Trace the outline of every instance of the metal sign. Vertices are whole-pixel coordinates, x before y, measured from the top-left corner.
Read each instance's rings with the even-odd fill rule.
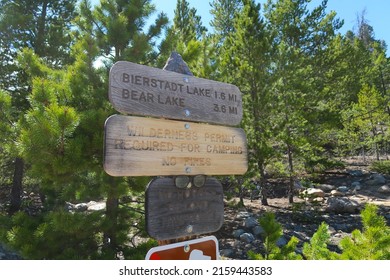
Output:
[[[239,124],[242,118],[242,95],[237,86],[229,84],[195,77],[142,65],[121,61],[114,64],[110,70],[109,79],[109,99],[115,109],[122,113],[146,116],[152,116],[173,119],[229,125],[234,126]]]
[[[218,240],[213,236],[209,236],[203,238],[187,241],[171,244],[155,247],[149,250],[145,258],[147,260],[219,260],[219,251]]]
[[[146,229],[149,235],[157,240],[161,240],[176,239],[182,237],[215,232],[219,230],[223,224],[224,216],[223,188],[221,184],[216,178],[207,178],[204,186],[200,187],[193,186],[188,189],[180,189],[176,187],[173,178],[159,178],[151,181],[146,190],[145,199],[145,211]]]
[[[169,120],[117,115],[113,115],[106,120],[105,127],[105,134],[104,169],[111,176],[164,176],[185,174],[190,175],[202,174],[209,175],[223,175],[244,174],[248,169],[247,154],[247,146],[245,132],[239,128],[228,127]]]

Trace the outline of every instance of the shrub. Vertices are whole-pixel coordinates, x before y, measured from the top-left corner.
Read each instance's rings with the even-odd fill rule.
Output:
[[[384,217],[377,215],[378,208],[377,205],[367,204],[361,213],[363,228],[363,232],[357,229],[352,232],[352,236],[343,238],[340,242],[339,246],[342,252],[341,254],[330,251],[327,246],[330,239],[327,223],[322,223],[314,234],[309,243],[303,243],[302,256],[296,253],[297,249],[298,241],[294,236],[285,247],[278,248],[277,243],[278,239],[282,236],[282,226],[277,222],[273,213],[268,213],[258,220],[264,231],[264,243],[265,251],[264,255],[255,253],[251,251],[248,254],[249,258],[258,260],[269,259],[279,260],[286,259],[299,259],[320,260],[351,259],[350,260],[390,260],[390,227],[387,226]]]
[[[390,175],[390,160],[386,160],[388,161],[376,161],[371,164],[371,170],[376,172],[388,175]]]

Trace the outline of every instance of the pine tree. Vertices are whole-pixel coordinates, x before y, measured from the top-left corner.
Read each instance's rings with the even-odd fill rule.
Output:
[[[385,218],[377,214],[378,208],[376,205],[371,204],[367,204],[361,213],[363,227],[363,231],[358,230],[354,230],[351,237],[346,237],[340,241],[340,247],[342,251],[341,257],[344,259],[355,260],[388,260],[390,257],[390,228],[386,224]]]
[[[92,10],[87,0],[82,2],[80,8],[81,15],[79,22],[83,41],[86,46],[93,46],[92,50],[95,50],[95,42],[100,54],[105,57],[105,66],[108,68],[118,60],[125,60],[143,64],[154,64],[157,56],[155,44],[161,32],[165,27],[168,21],[165,14],[160,13],[155,22],[144,32],[147,19],[151,16],[155,9],[150,0],[135,1],[111,0],[102,0],[96,8]],[[104,191],[106,199],[106,214],[103,224],[103,242],[104,253],[107,258],[114,258],[119,251],[125,250],[124,242],[128,242],[129,228],[134,221],[130,223],[129,219],[139,216],[139,212],[130,214],[120,203],[120,198],[129,194],[129,186],[135,188],[134,193],[145,187],[146,183],[144,177],[137,180],[130,178],[114,178],[93,169],[95,173],[97,183]],[[84,117],[97,125],[93,126],[87,123],[80,123],[79,131],[87,135],[93,135],[93,146],[100,143],[101,147],[91,150],[91,156],[96,159],[96,164],[100,164],[100,171],[102,166],[102,150],[103,129],[97,133],[94,128],[104,123],[104,118],[108,117],[107,113],[114,113],[111,107],[106,104],[107,99],[98,94],[93,102],[100,102],[98,106],[86,98],[90,95],[94,95],[90,88],[83,86],[90,84],[102,87],[93,89],[99,92],[105,90],[104,97],[108,91],[107,84],[101,85],[94,74],[86,68],[82,72],[87,74],[83,82],[72,83],[72,85],[79,85],[86,95],[81,99],[88,107]],[[77,61],[81,67],[85,67],[81,61]],[[96,108],[105,108],[97,112]],[[107,80],[106,74],[102,79]],[[94,37],[89,37],[91,33]]]
[[[273,63],[272,70],[274,99],[275,117],[272,121],[275,129],[277,143],[285,151],[289,177],[289,201],[293,203],[293,194],[294,182],[297,176],[297,159],[311,158],[319,148],[316,143],[318,129],[314,123],[318,117],[317,110],[320,101],[317,96],[319,91],[316,75],[317,65],[327,45],[335,36],[335,32],[340,26],[340,22],[336,19],[334,12],[329,15],[325,13],[327,1],[323,1],[321,5],[309,11],[307,5],[309,1],[305,0],[284,0],[275,2],[270,0],[265,7],[265,16],[268,20],[273,36]]]
[[[197,10],[194,8],[190,8],[189,3],[185,0],[177,0],[176,8],[174,14],[173,25],[167,29],[165,38],[162,40],[160,48],[161,55],[158,61],[158,67],[162,68],[173,50],[179,53],[187,64],[195,76],[201,76],[196,70],[198,69],[197,65],[203,61],[199,58],[202,54],[202,44],[201,40],[205,38],[207,30],[203,25],[201,21],[201,17],[197,14]]]
[[[250,153],[249,158],[249,171],[247,174],[248,179],[247,186],[250,179],[260,176],[262,192],[262,204],[267,205],[266,185],[267,183],[265,170],[273,153],[271,142],[271,129],[269,121],[264,121],[271,117],[270,97],[271,97],[269,89],[267,85],[269,80],[269,70],[271,60],[270,53],[270,38],[271,34],[267,31],[266,25],[260,14],[260,4],[257,4],[253,1],[244,1],[244,5],[241,12],[237,13],[234,26],[235,32],[230,34],[225,42],[225,46],[228,50],[224,56],[224,60],[220,67],[230,68],[226,76],[228,82],[236,84],[244,94],[243,99],[244,114],[242,123],[247,135]]]
[[[5,50],[0,57],[2,68],[2,74],[0,78],[0,85],[10,93],[12,98],[12,105],[19,109],[13,113],[14,123],[18,122],[29,107],[27,98],[31,91],[28,75],[17,66],[16,59],[18,52],[26,47],[33,49],[35,53],[44,58],[49,63],[58,68],[63,66],[70,61],[70,46],[72,42],[71,33],[71,22],[75,15],[75,6],[76,0],[63,0],[59,1],[47,0],[33,1],[19,0],[15,1],[3,0],[0,3],[0,30],[1,44],[0,48]],[[22,192],[22,182],[25,168],[23,159],[21,158],[16,149],[12,149],[14,158],[14,169],[11,199],[10,214],[19,210],[21,202],[20,196]],[[16,130],[14,139],[16,140],[18,132]]]
[[[102,51],[101,55],[104,55],[108,60],[108,64],[121,60],[137,62],[144,64],[149,64],[153,63],[157,56],[155,49],[154,49],[156,42],[162,31],[168,23],[168,19],[164,13],[160,13],[153,24],[145,31],[145,25],[148,18],[155,12],[155,8],[150,0],[101,0],[99,5],[95,7],[92,13],[88,12],[85,8],[83,16],[94,24],[94,33],[97,39],[99,47]],[[87,0],[83,0],[82,5],[87,8],[88,5]]]

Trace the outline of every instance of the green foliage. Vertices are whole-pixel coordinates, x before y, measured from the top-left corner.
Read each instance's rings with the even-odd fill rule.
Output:
[[[99,224],[101,220],[101,213],[95,213],[88,214],[80,213],[70,213],[59,211],[36,217],[32,217],[20,212],[16,214],[12,217],[12,228],[7,231],[6,239],[8,244],[21,253],[25,259],[95,259],[99,258],[99,246],[101,243],[101,237],[99,233]]]
[[[278,248],[277,241],[282,237],[282,233],[283,233],[281,224],[276,221],[274,213],[267,213],[259,219],[259,225],[263,228],[264,232],[262,236],[264,243],[265,250],[264,257],[260,254],[257,254],[252,251],[248,253],[248,257],[251,259],[263,260],[261,259],[270,260],[297,260],[303,258],[295,252],[299,241],[296,237],[292,237],[286,245]]]
[[[328,231],[329,226],[323,222],[314,234],[309,243],[304,243],[303,248],[303,254],[306,259],[313,260],[333,260],[338,258],[338,254],[330,251],[327,246],[330,238]]]
[[[344,238],[340,243],[340,247],[343,251],[341,255],[342,259],[359,260],[386,260],[390,259],[390,228],[386,224],[386,220],[377,214],[378,208],[376,205],[371,204],[367,204],[361,214],[363,226],[363,231],[357,230],[357,229],[352,232],[352,236]]]
[[[373,171],[383,174],[390,175],[390,161],[388,160],[384,161],[376,161],[371,164],[370,169]]]
[[[308,260],[335,260],[340,259],[363,260],[388,260],[390,257],[390,229],[386,224],[385,218],[377,214],[378,206],[371,204],[367,204],[361,213],[363,228],[363,232],[357,229],[353,231],[351,237],[346,237],[341,240],[339,246],[342,251],[341,255],[328,249],[328,246],[330,238],[329,227],[325,222],[321,223],[317,230],[313,235],[309,243],[305,242],[303,245],[302,256],[296,253],[298,241],[295,237],[291,238],[287,245],[281,248],[276,245],[277,240],[282,236],[282,226],[277,222],[273,213],[267,213],[258,221],[265,231],[263,235],[265,251],[264,256],[261,254],[257,254],[252,251],[248,253],[248,258],[257,260],[270,259],[302,259],[302,257]]]
[[[120,59],[162,68],[171,52],[178,51],[196,76],[229,82],[238,86],[243,94],[243,119],[241,125],[247,134],[249,171],[230,194],[241,197],[238,206],[243,206],[243,197],[253,180],[260,180],[260,185],[265,187],[269,177],[290,178],[291,189],[295,178],[307,172],[316,173],[335,167],[334,156],[363,151],[389,153],[389,103],[390,65],[385,44],[374,38],[374,30],[362,16],[356,33],[336,34],[342,24],[334,12],[327,12],[327,0],[313,7],[308,0],[269,0],[264,6],[253,0],[212,0],[213,32],[208,33],[195,9],[185,0],[178,0],[172,25],[168,27],[168,17],[163,13],[157,14],[154,22],[146,26],[156,9],[151,1],[102,0],[94,7],[89,0],[54,1],[0,0],[0,187],[7,190],[12,184],[14,157],[24,157],[26,177],[19,173],[25,191],[39,193],[45,206],[41,216],[31,217],[19,213],[10,218],[1,217],[0,237],[31,258],[114,258],[119,251],[127,258],[139,258],[150,244],[130,249],[125,245],[131,242],[129,234],[144,234],[142,194],[149,178],[113,178],[104,173],[102,166],[103,158],[104,120],[115,112],[107,99],[109,66]],[[360,243],[363,257],[383,259],[386,255],[372,239],[385,246],[387,239],[378,233],[381,223],[365,228],[363,232],[355,231],[352,239],[344,241],[345,251],[353,252]],[[294,251],[298,241],[293,237],[287,246],[280,248],[275,245],[282,229],[269,216],[264,218],[267,259],[298,258]],[[61,212],[66,200],[73,203],[99,199],[108,201],[106,214],[73,214]],[[326,250],[326,227],[322,224],[310,243],[306,247],[306,258],[333,258]],[[388,162],[377,162],[371,166],[376,171],[389,174]],[[130,196],[142,203],[137,205],[124,201]],[[81,223],[92,224],[86,227],[87,236],[81,233]],[[71,240],[68,247],[54,235]],[[45,248],[44,239],[54,244],[52,248]],[[1,201],[2,211],[10,203]],[[351,258],[355,253],[344,253],[343,257]],[[374,253],[367,251],[371,244],[375,249]],[[60,226],[61,219],[69,229]],[[253,258],[264,258],[254,253]],[[84,252],[77,252],[78,245]],[[45,249],[39,253],[40,246]]]

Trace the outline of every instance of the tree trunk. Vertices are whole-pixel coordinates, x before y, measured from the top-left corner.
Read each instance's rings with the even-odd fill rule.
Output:
[[[9,214],[12,215],[16,212],[20,210],[21,204],[21,197],[23,188],[22,183],[24,171],[24,162],[22,158],[17,157],[15,160],[15,164],[11,194],[10,203]]]
[[[43,1],[41,14],[38,20],[37,25],[38,23],[37,30],[36,41],[35,43],[34,50],[37,55],[41,57],[43,57],[46,52],[45,47],[44,39],[47,34],[45,34],[46,22],[48,3],[48,1]]]
[[[290,145],[287,145],[288,153],[289,172],[289,186],[288,195],[289,203],[293,204],[293,199],[294,181],[294,173],[293,158],[292,149]]]
[[[261,204],[265,206],[269,206],[268,201],[267,199],[268,197],[267,186],[266,188],[267,181],[263,164],[261,164],[261,166],[259,162],[260,172],[261,178],[260,177],[261,193]]]
[[[106,205],[106,227],[104,233],[103,244],[107,254],[110,256],[116,257],[117,249],[117,238],[116,238],[118,227],[118,213],[119,201],[117,189],[114,178],[109,178],[109,188],[107,196]]]

